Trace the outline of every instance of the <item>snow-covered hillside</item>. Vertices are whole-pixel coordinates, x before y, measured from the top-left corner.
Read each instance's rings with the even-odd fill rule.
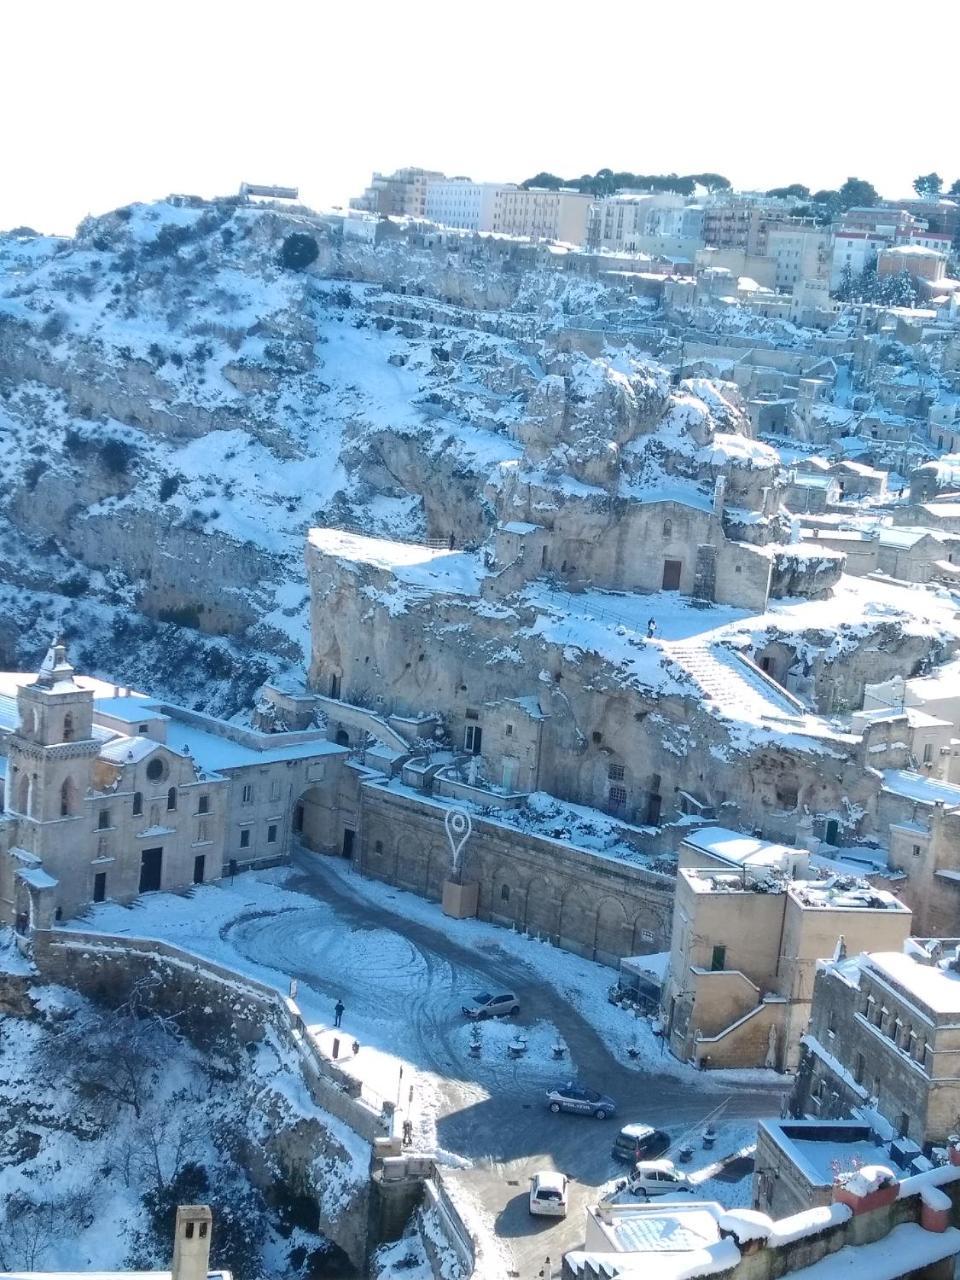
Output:
[[[269,672],[304,662],[307,593],[302,566],[304,531],[312,524],[344,525],[404,537],[479,542],[492,521],[483,488],[493,468],[519,458],[516,430],[549,376],[537,338],[565,315],[643,305],[591,280],[552,270],[516,246],[470,240],[434,247],[407,235],[374,247],[343,242],[335,225],[316,215],[237,201],[175,197],[152,205],[135,205],[83,223],[74,239],[0,236],[0,547],[4,551],[2,655],[8,666],[32,662],[53,630],[64,627],[84,666],[229,715]],[[579,355],[565,358],[564,375],[598,412],[609,402],[610,366]],[[318,256],[304,271],[283,266],[283,246],[291,235],[310,236]]]

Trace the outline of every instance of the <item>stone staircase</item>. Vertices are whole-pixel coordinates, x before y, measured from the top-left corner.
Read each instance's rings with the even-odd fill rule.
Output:
[[[705,700],[713,703],[717,711],[738,720],[803,721],[809,713],[800,701],[769,678],[748,659],[721,644],[700,644],[693,642],[664,643],[662,647],[667,658],[678,665],[702,690]]]

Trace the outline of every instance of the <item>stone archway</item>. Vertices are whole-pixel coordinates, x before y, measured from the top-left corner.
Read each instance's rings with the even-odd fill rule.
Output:
[[[524,927],[527,933],[552,939],[559,934],[559,913],[557,899],[546,877],[535,877],[527,886],[525,904]]]
[[[292,837],[306,849],[316,852],[332,852],[341,850],[349,856],[352,852],[352,834],[348,842],[343,831],[335,828],[336,818],[322,789],[316,785],[305,789],[293,805],[290,820]],[[278,844],[269,846],[269,851],[283,852]]]
[[[601,900],[597,906],[594,943],[595,958],[608,963],[617,963],[621,957],[630,954],[632,942],[632,926],[628,922],[626,912],[622,903],[617,899],[608,897]]]
[[[558,934],[562,942],[581,954],[591,955],[594,946],[596,927],[596,913],[590,898],[581,885],[571,884],[565,890],[561,901]]]

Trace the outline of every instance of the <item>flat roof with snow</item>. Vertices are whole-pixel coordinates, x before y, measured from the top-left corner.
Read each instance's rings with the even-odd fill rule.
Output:
[[[960,973],[949,967],[950,961],[944,961],[938,965],[924,964],[901,952],[877,952],[869,954],[862,959],[863,970],[890,982],[937,1015],[960,1015]]]

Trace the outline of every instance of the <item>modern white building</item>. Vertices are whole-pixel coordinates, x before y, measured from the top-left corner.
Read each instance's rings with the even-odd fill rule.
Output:
[[[834,239],[830,280],[831,291],[839,288],[844,271],[848,266],[854,277],[859,275],[870,262],[876,260],[880,253],[891,241],[884,235],[863,230],[841,230],[836,233]]]
[[[426,185],[425,214],[427,219],[444,226],[472,231],[489,231],[493,229],[494,210],[497,193],[504,190],[516,190],[516,186],[501,184],[475,182],[465,176],[432,180]]]

